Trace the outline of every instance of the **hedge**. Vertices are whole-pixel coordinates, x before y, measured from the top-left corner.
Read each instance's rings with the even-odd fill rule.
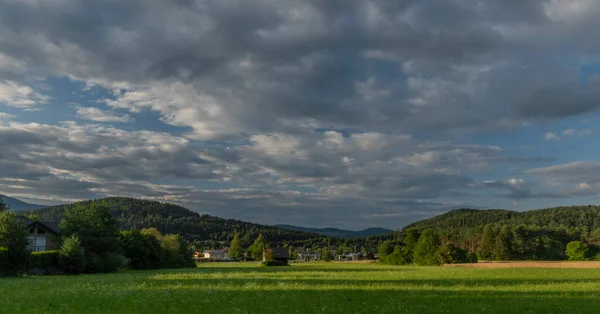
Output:
[[[59,251],[44,251],[42,252],[35,252],[31,253],[27,268],[29,274],[44,275],[55,272],[59,271],[61,268],[59,264]]]

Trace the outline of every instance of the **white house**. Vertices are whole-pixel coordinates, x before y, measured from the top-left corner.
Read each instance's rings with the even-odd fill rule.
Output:
[[[212,250],[204,251],[203,254],[203,258],[205,259],[218,260],[228,260],[229,258],[228,253],[228,249],[224,249],[222,250]]]

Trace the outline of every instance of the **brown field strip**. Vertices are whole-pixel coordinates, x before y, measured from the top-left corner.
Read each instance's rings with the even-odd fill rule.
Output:
[[[481,262],[470,264],[445,264],[444,267],[458,267],[481,268],[600,268],[600,261],[513,261],[507,262],[485,261],[479,261]]]

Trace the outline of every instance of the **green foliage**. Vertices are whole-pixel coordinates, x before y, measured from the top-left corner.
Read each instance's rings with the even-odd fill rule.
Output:
[[[289,266],[289,265],[286,261],[278,260],[266,260],[268,261],[263,261],[262,264],[264,266],[270,267],[275,266]]]
[[[10,267],[11,263],[9,259],[9,255],[7,249],[3,247],[0,247],[0,276],[5,276],[7,271]]]
[[[439,259],[437,255],[437,251],[439,246],[439,240],[437,236],[432,229],[426,229],[420,236],[416,246],[414,252],[413,260],[416,265],[423,266],[430,266],[439,265],[440,263]]]
[[[79,206],[89,207],[93,204],[108,207],[112,215],[117,221],[118,227],[123,230],[150,228],[155,228],[163,234],[180,234],[188,241],[199,246],[209,247],[211,241],[220,242],[229,242],[238,231],[243,247],[249,246],[256,237],[261,234],[270,241],[271,246],[282,246],[286,243],[299,247],[305,246],[316,247],[329,238],[325,236],[311,233],[288,230],[231,219],[225,219],[207,215],[201,215],[180,206],[172,204],[140,199],[114,197],[99,200],[87,201],[73,204],[53,206],[31,211],[39,216],[41,220],[60,221],[67,211]],[[339,239],[333,239],[335,243]]]
[[[83,272],[85,268],[85,258],[84,251],[81,245],[81,242],[77,236],[72,235],[64,239],[59,253],[60,255],[60,264],[63,270],[67,274],[78,274]]]
[[[334,256],[331,252],[329,248],[326,247],[321,249],[321,260],[326,262],[330,262],[330,261],[334,260]]]
[[[477,262],[476,255],[470,253],[466,250],[456,246],[452,244],[448,244],[439,248],[437,253],[439,258],[440,264],[449,264],[470,263]]]
[[[567,244],[566,249],[566,256],[567,256],[569,260],[577,261],[581,261],[586,260],[589,248],[587,244],[580,241],[572,241]]]
[[[53,250],[54,251],[33,252],[30,256],[28,261],[28,265],[27,269],[30,274],[40,274],[44,275],[52,272],[52,270],[57,270],[60,268],[59,261],[59,251]]]
[[[28,259],[30,254],[28,250],[29,243],[27,230],[15,214],[5,211],[0,213],[0,246],[6,249],[5,255],[6,261],[0,270],[0,276],[19,276],[25,273]]]
[[[229,251],[229,256],[238,259],[242,257],[242,244],[239,235],[240,234],[236,232],[230,244]]]
[[[411,263],[412,258],[412,254],[410,250],[405,246],[401,246],[397,245],[398,246],[395,246],[394,250],[391,254],[387,255],[385,260],[379,260],[388,265],[407,265]]]
[[[492,260],[494,257],[494,250],[496,246],[497,228],[495,224],[488,224],[484,227],[481,239],[481,243],[480,247],[479,254],[480,259],[485,260]]]
[[[497,260],[510,260],[513,256],[512,252],[513,238],[511,228],[505,225],[500,228],[500,229],[496,237],[494,248],[494,258]]]
[[[391,243],[391,240],[386,240],[379,245],[378,248],[377,253],[378,251],[378,257],[380,261],[385,261],[388,255],[392,253],[394,249],[394,248]]]
[[[263,249],[267,246],[266,245],[265,240],[262,234],[259,234],[253,244],[249,247],[249,252],[250,250],[253,259],[258,260],[262,260]]]
[[[161,245],[156,236],[148,233],[143,233],[138,230],[131,230],[121,232],[121,243],[124,255],[128,259],[130,268],[137,269],[154,269],[161,266],[161,258],[162,254],[161,249]]]
[[[109,205],[103,202],[90,202],[86,204],[79,204],[67,210],[61,223],[61,232],[64,237],[77,236],[81,242],[81,246],[84,250],[86,259],[86,267],[85,271],[89,273],[116,271],[122,265],[123,257],[120,253],[121,249],[119,239],[120,234],[118,229],[116,220],[113,217]]]
[[[8,211],[8,206],[4,201],[2,197],[0,197],[0,213]]]

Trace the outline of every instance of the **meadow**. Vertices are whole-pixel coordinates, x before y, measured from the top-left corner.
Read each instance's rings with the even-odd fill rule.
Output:
[[[13,278],[0,279],[0,312],[5,313],[222,313],[597,313],[600,306],[600,271],[593,269],[545,268],[507,268],[509,269],[389,266],[332,262],[296,264],[289,267],[262,267],[254,263],[205,263],[194,269],[147,271],[128,271],[110,274]]]

